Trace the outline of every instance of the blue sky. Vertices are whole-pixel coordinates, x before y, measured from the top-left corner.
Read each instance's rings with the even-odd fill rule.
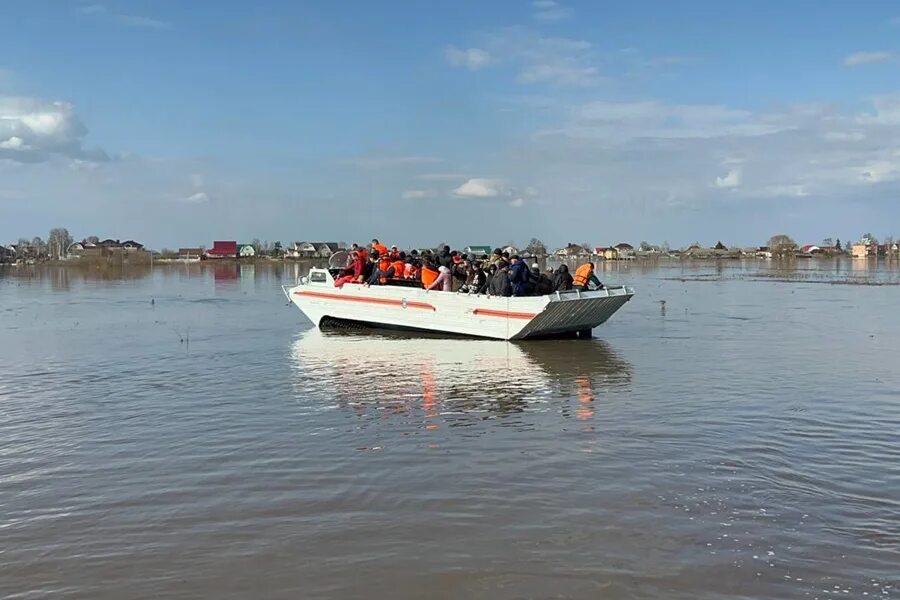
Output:
[[[0,241],[45,234],[51,227],[66,226],[76,236],[138,238],[156,247],[209,243],[214,239],[363,240],[376,236],[403,244],[524,242],[536,235],[551,245],[651,241],[756,244],[783,230],[807,243],[830,237],[856,238],[867,230],[880,236],[900,234],[900,6],[893,2],[571,2],[557,1],[424,3],[59,1],[7,2],[8,29],[0,42]]]

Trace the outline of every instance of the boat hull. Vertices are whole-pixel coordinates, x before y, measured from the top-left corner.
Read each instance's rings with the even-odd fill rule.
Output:
[[[353,327],[373,327],[445,333],[466,336],[505,340],[513,340],[560,336],[590,330],[603,323],[633,296],[633,289],[625,287],[585,292],[567,292],[544,296],[516,297],[511,298],[482,295],[468,295],[389,285],[368,287],[349,283],[337,289],[327,270],[314,269],[296,286],[284,289],[286,296],[318,327],[335,324]]]

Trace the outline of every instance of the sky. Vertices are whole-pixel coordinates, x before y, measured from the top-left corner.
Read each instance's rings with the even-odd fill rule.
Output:
[[[892,1],[578,1],[562,0],[415,2],[88,0],[9,0],[3,3],[4,35],[0,37],[0,243],[47,234],[52,227],[66,227],[74,237],[135,239],[155,248],[212,244],[213,239],[292,241],[383,241],[408,246],[524,243],[536,236],[548,245],[638,243],[758,245],[777,233],[789,233],[800,243],[900,234],[900,4]]]

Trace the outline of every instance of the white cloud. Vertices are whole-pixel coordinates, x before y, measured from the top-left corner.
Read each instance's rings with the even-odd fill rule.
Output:
[[[479,48],[473,48],[461,49],[454,46],[450,46],[445,49],[445,57],[449,64],[458,67],[464,67],[472,71],[478,70],[491,64],[492,60],[491,54],[486,50]]]
[[[900,125],[900,93],[875,96],[872,100],[872,104],[875,110],[874,114],[866,114],[860,115],[857,119],[858,122],[863,124],[884,125]]]
[[[554,0],[534,0],[532,3],[533,11],[532,15],[535,19],[543,21],[556,21],[565,19],[572,16],[572,10],[562,6]]]
[[[843,65],[853,67],[868,64],[881,63],[894,60],[895,56],[894,53],[887,51],[861,51],[850,54],[843,59]]]
[[[520,197],[519,197],[512,200],[508,203],[510,207],[517,208],[524,206],[524,199]]]
[[[497,180],[478,178],[472,178],[453,190],[453,194],[460,197],[483,198],[497,197],[500,193],[499,184]]]
[[[596,101],[574,108],[572,121],[565,133],[573,136],[602,138],[611,143],[621,142],[639,138],[671,139],[766,135],[791,127],[793,123],[780,117],[761,118],[748,111],[733,109],[719,105],[673,105],[652,101],[618,102]]]
[[[568,62],[553,64],[534,64],[525,67],[519,75],[518,80],[524,83],[536,83],[547,82],[567,86],[587,86],[595,84],[598,80],[599,72],[596,67],[588,66],[580,66]]]
[[[182,202],[194,204],[205,203],[210,201],[210,196],[206,192],[200,191],[181,199]]]
[[[425,190],[406,190],[401,194],[401,198],[405,200],[423,199],[428,198],[432,196],[432,192]]]
[[[593,45],[586,41],[560,37],[548,37],[525,27],[509,27],[478,35],[479,47],[469,50],[479,49],[485,53],[489,62],[501,62],[512,65],[517,71],[517,79],[520,83],[535,84],[542,83],[559,86],[591,86],[603,81],[597,64],[599,60]],[[461,66],[468,66],[472,61],[465,51],[450,47],[447,57],[452,63]],[[484,61],[476,57],[474,63],[470,68],[483,66]]]
[[[717,177],[715,181],[715,186],[719,188],[729,189],[739,187],[741,184],[741,173],[740,169],[730,169],[724,177]]]
[[[88,4],[79,7],[79,11],[83,14],[92,16],[96,18],[101,18],[127,27],[131,27],[160,30],[165,30],[172,29],[172,24],[166,21],[145,16],[132,14],[118,13],[110,10],[105,6],[101,4]]]
[[[59,101],[48,101],[32,98],[8,96],[0,96],[0,157],[23,162],[36,162],[46,160],[53,155],[59,155],[86,160],[107,160],[106,155],[101,151],[88,151],[83,148],[83,140],[88,132],[75,113],[73,105]]]
[[[21,150],[26,148],[24,141],[21,137],[15,136],[10,136],[7,140],[0,142],[0,149],[17,150]]]

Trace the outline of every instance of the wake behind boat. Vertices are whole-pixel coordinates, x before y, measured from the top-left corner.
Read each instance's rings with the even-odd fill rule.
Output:
[[[286,296],[318,327],[338,325],[436,332],[503,340],[517,340],[568,336],[590,337],[592,329],[604,323],[634,295],[634,289],[624,286],[587,291],[575,290],[556,292],[548,295],[511,297],[445,292],[414,287],[389,285],[368,286],[351,284],[335,287],[335,280],[329,269],[311,268],[307,276],[300,278],[296,287],[282,286]]]

